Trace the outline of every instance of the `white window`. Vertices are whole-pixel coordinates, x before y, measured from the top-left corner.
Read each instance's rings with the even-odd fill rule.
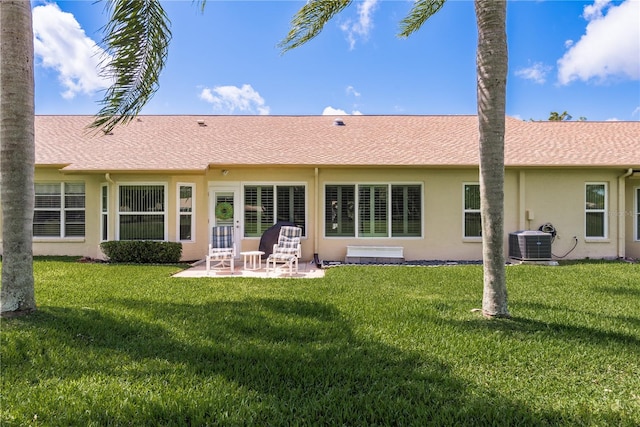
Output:
[[[585,187],[585,237],[590,238],[606,238],[608,226],[607,216],[607,208],[608,202],[607,187],[607,183],[587,183]]]
[[[329,237],[418,237],[422,235],[422,186],[418,184],[353,184],[351,185],[326,185],[325,190],[325,235]]]
[[[284,221],[292,223],[301,228],[306,237],[306,189],[304,185],[264,185],[244,185],[244,237],[261,237],[264,231],[279,221]]]
[[[108,222],[109,218],[108,213],[108,194],[109,188],[107,184],[103,184],[101,187],[101,212],[100,217],[101,237],[101,241],[108,241]]]
[[[465,183],[463,186],[463,225],[464,237],[480,238],[482,234],[482,230],[480,204],[480,187],[478,183]]]
[[[35,203],[33,225],[33,237],[85,237],[85,183],[35,183]]]
[[[635,240],[640,241],[640,187],[639,187],[635,189]]]
[[[179,241],[193,241],[195,236],[195,184],[178,184],[178,189],[177,193],[178,199],[177,206],[178,210],[177,223],[177,236]]]
[[[166,240],[167,223],[166,202],[166,184],[123,184],[118,186],[118,240]]]

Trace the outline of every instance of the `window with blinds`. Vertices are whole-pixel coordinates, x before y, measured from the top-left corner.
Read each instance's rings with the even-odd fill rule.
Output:
[[[194,218],[194,210],[195,184],[178,184],[178,235],[180,241],[193,241],[195,223]]]
[[[277,204],[276,202],[277,221],[285,221],[290,222],[301,228],[303,235],[306,235],[305,228],[306,218],[305,195],[305,186],[276,186]]]
[[[285,221],[290,222],[303,229],[303,235],[306,235],[306,189],[304,185],[245,185],[244,190],[244,236],[249,237],[261,237],[264,231],[279,221]]]
[[[480,202],[480,188],[479,184],[474,183],[470,184],[464,184],[463,188],[464,206],[463,213],[464,233],[464,237],[481,237],[482,233]]]
[[[636,204],[635,212],[636,222],[636,239],[634,240],[640,241],[640,188],[636,188],[635,190],[636,192],[635,196]]]
[[[332,237],[417,237],[422,236],[422,186],[418,184],[401,185],[397,184],[359,184],[357,185],[326,185],[325,190],[325,236]]]
[[[108,193],[109,187],[104,183],[101,187],[101,212],[100,216],[101,220],[101,241],[108,241],[108,222],[109,218],[108,213]]]
[[[587,183],[585,189],[585,237],[592,238],[607,238],[607,185],[604,183]]]
[[[325,236],[334,236],[351,237],[355,236],[355,185],[327,185],[325,188]]]
[[[165,232],[166,226],[166,192],[165,185],[120,185],[118,194],[119,198],[118,217],[118,232],[119,240],[166,240]]]
[[[405,237],[419,237],[422,233],[422,212],[421,205],[422,193],[421,186],[417,185],[393,185],[391,188],[391,216],[392,236],[396,237],[400,236]]]
[[[34,187],[35,191],[35,204],[34,209],[33,232],[34,237],[85,237],[85,183],[36,183]]]
[[[388,223],[387,221],[388,207],[387,187],[378,185],[359,185],[358,194],[358,210],[359,214],[358,231],[360,237],[388,237]]]

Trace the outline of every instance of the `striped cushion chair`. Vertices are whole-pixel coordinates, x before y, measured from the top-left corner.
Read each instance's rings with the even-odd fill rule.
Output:
[[[211,241],[206,259],[206,270],[208,275],[211,268],[211,261],[217,261],[213,268],[218,269],[227,268],[226,262],[229,263],[230,270],[233,274],[234,270],[235,246],[233,239],[234,230],[233,226],[216,226],[212,228],[212,236]]]
[[[267,257],[267,272],[269,272],[272,267],[275,272],[276,267],[276,263],[282,263],[284,266],[289,268],[289,275],[291,275],[298,272],[298,259],[301,255],[301,242],[302,230],[300,227],[290,226],[282,226],[279,233],[278,241],[273,247],[273,252]]]

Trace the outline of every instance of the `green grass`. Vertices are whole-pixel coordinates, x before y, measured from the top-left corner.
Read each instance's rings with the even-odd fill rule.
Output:
[[[510,266],[507,270],[512,320],[486,320],[471,310],[480,306],[483,274],[479,266],[431,267],[343,267],[328,269],[324,279],[255,279],[243,278],[180,279],[169,277],[181,267],[85,264],[62,259],[38,259],[35,264],[38,311],[28,318],[2,319],[0,425],[82,426],[323,425],[497,425],[640,426],[640,265],[621,263],[581,263],[557,267]]]

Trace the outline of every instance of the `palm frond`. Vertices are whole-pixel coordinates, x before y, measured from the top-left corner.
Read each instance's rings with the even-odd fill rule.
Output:
[[[109,60],[103,66],[102,72],[113,80],[113,84],[105,93],[101,108],[90,127],[109,133],[119,123],[125,124],[132,120],[155,93],[159,86],[159,76],[166,63],[169,43],[171,38],[170,23],[164,10],[158,0],[108,0],[107,8],[111,14],[110,19],[103,29],[105,36],[103,42],[110,56]]]
[[[309,0],[296,14],[291,22],[291,28],[285,39],[277,45],[284,52],[291,50],[302,45],[317,36],[322,30],[325,24],[335,15],[351,4],[352,0]]]
[[[203,14],[206,5],[206,1],[208,0],[192,0],[192,3],[194,3],[198,5],[200,9],[200,10]]]
[[[400,31],[399,36],[403,38],[407,37],[419,29],[425,21],[439,11],[447,0],[417,0],[409,13],[400,23]]]

